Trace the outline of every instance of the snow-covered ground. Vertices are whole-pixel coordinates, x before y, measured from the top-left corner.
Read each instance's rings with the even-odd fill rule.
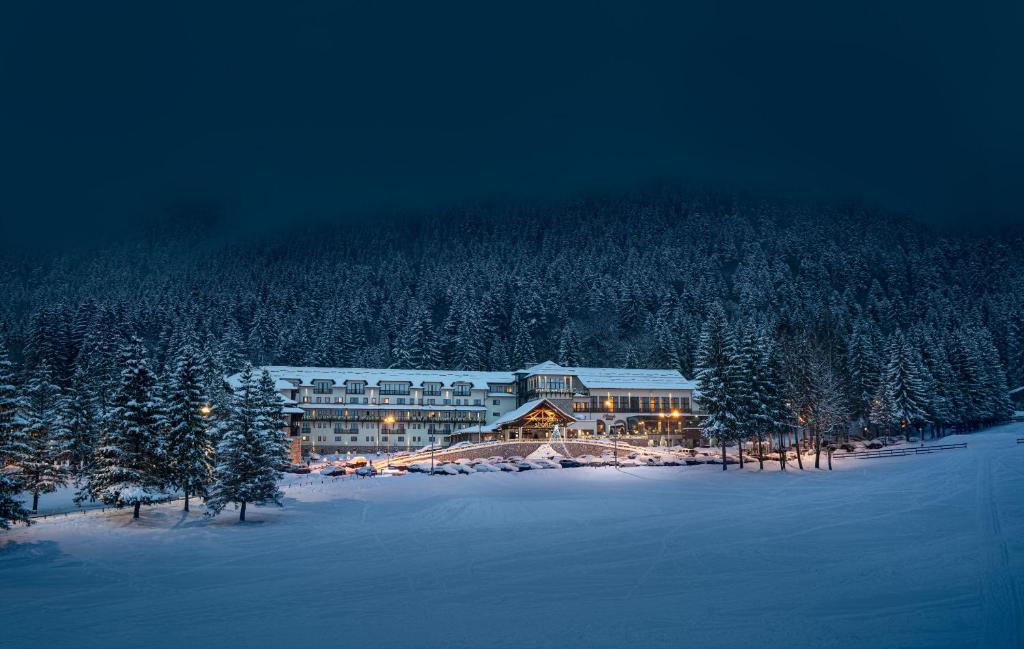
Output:
[[[366,479],[290,476],[285,509],[255,507],[241,526],[230,510],[212,521],[169,504],[145,509],[142,520],[132,523],[129,512],[89,513],[44,521],[0,535],[0,606],[4,647],[405,647],[866,647],[1020,647],[1024,641],[1024,457],[1024,423],[947,441],[967,441],[969,448],[916,457],[836,461],[836,471],[792,471],[699,467],[584,468],[442,477],[420,475]]]

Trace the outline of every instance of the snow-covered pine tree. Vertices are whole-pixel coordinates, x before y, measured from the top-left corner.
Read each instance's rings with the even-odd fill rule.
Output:
[[[396,335],[391,349],[392,361],[391,366],[402,368],[415,368],[422,359],[422,350],[419,345],[421,336],[419,329],[421,322],[415,312],[410,312],[405,315],[405,322]]]
[[[263,363],[267,360],[267,356],[274,333],[274,327],[264,305],[259,303],[256,308],[250,326],[247,338],[248,357],[259,363]]]
[[[66,458],[73,472],[80,477],[89,471],[94,457],[100,419],[98,401],[89,386],[88,372],[84,364],[78,363],[68,388],[64,391],[61,408],[64,425]]]
[[[442,359],[430,310],[427,305],[421,305],[418,316],[419,322],[418,331],[421,354],[416,367],[420,369],[440,369],[442,365]]]
[[[281,397],[277,390],[273,379],[267,370],[263,369],[260,374],[257,385],[260,414],[259,427],[266,434],[266,452],[268,456],[268,462],[275,472],[275,480],[280,478],[280,468],[288,464],[290,452],[290,442],[283,430],[282,410],[283,402]]]
[[[915,340],[916,353],[922,362],[921,374],[931,381],[928,389],[929,399],[926,409],[928,419],[932,422],[932,432],[933,436],[942,434],[944,428],[950,425],[954,418],[953,405],[956,397],[952,392],[956,380],[946,354],[945,346],[931,333],[926,331],[918,331]]]
[[[664,309],[660,309],[654,322],[655,353],[655,367],[678,370],[681,364],[677,340],[667,320],[668,316]]]
[[[780,469],[785,471],[786,463],[784,452],[783,436],[788,430],[787,425],[792,413],[786,403],[781,357],[776,344],[766,331],[762,331],[759,337],[759,348],[757,357],[759,364],[757,375],[758,381],[754,390],[759,397],[759,409],[756,415],[757,427],[764,430],[770,441],[772,433],[777,433],[778,439]]]
[[[982,370],[981,389],[984,401],[983,417],[987,424],[992,424],[1007,420],[1013,414],[1013,408],[1009,398],[1006,375],[997,350],[989,330],[985,328],[979,328],[973,337]]]
[[[28,451],[28,446],[19,412],[22,408],[22,400],[14,383],[14,377],[4,338],[0,335],[0,529],[8,529],[14,523],[29,524],[29,511],[17,497],[25,489],[19,472],[9,472],[5,469]]]
[[[850,378],[850,399],[853,410],[852,415],[865,421],[869,419],[873,399],[878,389],[878,383],[882,368],[872,333],[872,328],[864,320],[857,320],[848,343],[847,362]]]
[[[511,347],[510,358],[513,368],[517,370],[528,367],[536,363],[536,354],[534,349],[532,336],[529,325],[520,311],[516,309],[512,316],[511,331]]]
[[[88,476],[75,500],[99,500],[114,507],[133,506],[133,518],[139,518],[141,505],[151,503],[158,499],[164,483],[161,441],[162,430],[158,399],[155,393],[157,386],[156,378],[149,368],[144,345],[139,337],[132,337],[120,350],[121,376],[112,401],[112,408],[102,424],[102,432],[96,451],[94,470]]]
[[[726,449],[729,441],[737,437],[737,410],[734,398],[736,382],[735,371],[735,342],[723,308],[719,303],[714,303],[709,310],[706,323],[702,334],[697,358],[696,379],[700,395],[698,400],[706,416],[701,421],[702,434],[709,439],[714,439],[721,443],[723,470],[727,469]]]
[[[915,356],[913,348],[901,331],[896,331],[891,337],[888,348],[888,359],[883,376],[883,381],[890,392],[892,412],[895,418],[895,424],[901,427],[922,429],[926,421],[925,407],[928,401],[928,397],[923,379],[918,373],[919,361]]]
[[[175,367],[168,379],[164,394],[167,469],[170,484],[183,492],[184,498],[184,511],[189,511],[190,496],[205,496],[207,487],[212,480],[213,460],[213,449],[209,433],[210,423],[210,404],[204,388],[203,369],[200,356],[192,343],[186,343],[178,350]]]
[[[26,490],[32,494],[32,512],[38,511],[39,495],[54,492],[57,488],[66,485],[68,473],[61,463],[65,460],[65,442],[67,435],[62,418],[61,391],[54,382],[48,359],[43,358],[36,366],[25,388],[21,416],[23,420],[26,446],[23,453],[16,460],[21,469],[21,479]]]
[[[478,371],[486,368],[485,333],[479,307],[472,301],[467,301],[465,308],[459,315],[459,324],[454,338],[455,342],[453,369]]]
[[[985,413],[986,396],[983,388],[984,380],[984,372],[983,363],[970,333],[964,329],[957,329],[948,339],[948,355],[956,381],[955,392],[957,398],[955,410],[958,414],[957,423],[960,430],[969,430],[978,426]]]
[[[868,421],[877,427],[878,432],[886,436],[890,435],[899,418],[895,405],[895,387],[888,381],[887,372],[882,372],[875,393],[871,401]]]
[[[224,368],[226,373],[230,374],[239,371],[245,363],[245,344],[242,337],[241,331],[235,318],[230,316],[225,319],[223,331],[217,353],[219,364]]]
[[[277,486],[279,468],[284,461],[281,455],[279,405],[277,419],[269,420],[270,404],[265,388],[255,376],[251,366],[245,365],[240,376],[240,384],[232,395],[227,415],[221,423],[223,431],[217,450],[217,463],[214,470],[214,482],[210,488],[207,501],[208,515],[215,516],[231,502],[240,507],[239,521],[244,521],[247,503],[264,505],[270,501],[281,506],[281,493]]]
[[[732,395],[736,414],[736,438],[739,448],[740,468],[744,468],[743,445],[745,440],[753,438],[760,440],[758,428],[758,414],[761,409],[761,396],[757,391],[760,386],[760,379],[758,375],[760,370],[758,330],[753,323],[745,323],[738,328],[738,341],[733,361],[734,386]]]
[[[558,364],[566,367],[581,366],[582,346],[575,326],[571,321],[566,323],[561,332],[559,339],[557,359]]]

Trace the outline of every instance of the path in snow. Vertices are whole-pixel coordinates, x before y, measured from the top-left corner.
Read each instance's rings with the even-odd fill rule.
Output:
[[[379,645],[410,647],[804,647],[1021,647],[1024,568],[1024,447],[1015,444],[1024,424],[963,437],[969,448],[926,456],[836,462],[836,471],[787,471],[706,467],[587,468],[441,477],[299,480],[286,488],[286,508],[252,508],[249,524],[237,525],[230,509],[215,520],[181,513],[175,505],[151,507],[134,523],[128,511],[47,520],[0,535],[0,595],[5,647],[262,647]]]

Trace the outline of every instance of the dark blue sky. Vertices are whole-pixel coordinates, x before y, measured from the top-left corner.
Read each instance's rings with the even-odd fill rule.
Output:
[[[174,203],[220,204],[235,222],[285,222],[308,215],[347,215],[383,206],[419,208],[492,196],[548,197],[673,179],[810,196],[856,196],[915,213],[928,221],[961,223],[1016,222],[1021,216],[1024,141],[1021,3],[773,2],[629,3],[343,2],[262,3],[6,3],[0,16],[0,173],[3,233],[30,236],[107,229],[158,214]]]

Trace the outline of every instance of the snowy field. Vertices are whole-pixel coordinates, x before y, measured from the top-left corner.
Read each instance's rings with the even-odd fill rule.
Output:
[[[181,647],[695,647],[842,647],[1024,647],[1024,445],[1015,444],[1024,427],[1016,423],[979,434],[942,440],[968,442],[968,449],[915,457],[836,461],[836,471],[722,470],[718,467],[588,468],[439,477],[421,475],[368,479],[293,478],[284,508],[253,508],[250,522],[238,525],[231,509],[213,521],[166,505],[145,509],[142,520],[132,523],[129,512],[93,513],[48,520],[0,536],[0,606],[4,647],[136,648]]]

